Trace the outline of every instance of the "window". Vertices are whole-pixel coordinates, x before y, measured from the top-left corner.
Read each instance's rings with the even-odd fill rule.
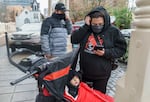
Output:
[[[25,17],[24,24],[30,23],[30,21],[27,17],[26,19]]]
[[[34,19],[38,19],[38,14],[34,13]]]
[[[25,11],[25,14],[28,14],[28,11]]]

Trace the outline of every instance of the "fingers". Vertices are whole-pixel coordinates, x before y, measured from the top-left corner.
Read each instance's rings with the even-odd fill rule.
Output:
[[[94,53],[99,56],[103,56],[105,52],[104,50],[94,50]]]
[[[44,57],[47,59],[51,59],[53,57],[49,54],[45,54]]]
[[[70,20],[70,18],[67,14],[65,17],[66,20]]]
[[[66,20],[70,20],[69,14],[65,13],[65,18]]]
[[[87,25],[91,25],[90,24],[91,19],[90,16],[86,16],[85,18],[85,22]]]

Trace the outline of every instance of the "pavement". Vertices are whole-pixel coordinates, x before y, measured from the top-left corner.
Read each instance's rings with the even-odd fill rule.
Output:
[[[32,78],[30,78],[14,86],[12,86],[11,87],[10,82],[15,80],[16,79],[20,78],[21,76],[25,75],[25,74],[9,63],[7,56],[6,46],[5,48],[5,46],[1,46],[0,49],[0,61],[1,59],[0,64],[0,102],[35,102],[35,98],[37,94],[37,86],[36,81]]]
[[[5,43],[5,34],[1,34],[0,32],[0,46],[3,46]]]
[[[106,94],[107,94],[113,97],[115,96],[116,89],[116,85],[119,78],[120,78],[124,75],[126,71],[127,65],[122,63],[119,63],[119,65],[117,69],[112,71],[111,74],[109,81],[108,81]]]
[[[36,95],[38,94],[37,88],[37,84],[34,78],[30,78],[19,83],[19,84],[12,86],[11,87],[10,82],[21,77],[21,76],[25,75],[25,74],[15,67],[9,63],[7,56],[6,46],[0,46],[0,102],[35,102]],[[115,96],[115,92],[116,88],[115,88],[117,80],[125,73],[126,69],[126,65],[122,64],[120,64],[119,68],[115,69],[117,70],[112,71],[112,74],[108,83],[107,90],[107,94],[114,97]],[[14,59],[18,59],[22,57],[24,55],[21,55],[17,57]]]

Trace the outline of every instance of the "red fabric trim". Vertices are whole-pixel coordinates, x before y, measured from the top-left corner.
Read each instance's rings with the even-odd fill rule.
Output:
[[[47,89],[44,87],[43,90],[43,95],[46,96],[50,96],[50,95]]]
[[[64,97],[70,101],[71,102],[75,102],[75,101],[72,97],[67,95],[65,91],[64,93]]]
[[[68,74],[70,69],[70,66],[67,67],[62,69],[56,72],[51,73],[45,76],[44,79],[45,80],[49,81],[57,79],[62,77]]]

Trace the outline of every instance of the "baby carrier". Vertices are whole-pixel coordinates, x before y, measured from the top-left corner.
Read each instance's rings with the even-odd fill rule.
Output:
[[[66,94],[65,93],[65,86],[67,82],[68,74],[70,69],[72,69],[74,70],[76,66],[76,61],[78,57],[79,50],[76,50],[65,55],[57,58],[55,58],[49,61],[42,57],[38,58],[38,60],[34,62],[28,71],[30,72],[30,73],[23,77],[12,82],[10,83],[13,85],[31,76],[32,75],[34,76],[38,83],[39,93],[36,98],[36,102],[89,102],[88,100],[91,100],[92,97],[92,101],[89,101],[92,102],[114,102],[112,98],[110,96],[103,94],[98,91],[94,90],[89,87],[84,83],[81,82],[79,87],[78,98],[75,100],[71,98]]]
[[[28,72],[28,74],[16,80],[11,82],[11,83],[9,84],[14,85],[32,76],[34,76],[38,83],[39,93],[36,98],[36,102],[66,102],[65,98],[63,96],[64,92],[64,88],[66,84],[67,80],[67,76],[72,65],[73,65],[72,63],[75,57],[78,50],[76,50],[56,58],[52,58],[51,60],[48,60],[41,56],[36,56],[35,54],[33,58],[33,55],[27,58],[22,59],[18,65],[20,65],[16,67],[27,67],[28,70],[25,72]],[[46,95],[47,94],[49,95]]]
[[[66,54],[66,55],[59,58],[57,58],[49,62],[43,63],[47,66],[43,66],[46,67],[46,70],[40,73],[39,74],[37,78],[38,81],[39,95],[37,95],[36,102],[66,102],[66,100],[63,95],[64,93],[65,86],[67,81],[67,76],[71,67],[72,59],[71,61],[72,55],[74,53],[70,53]]]

